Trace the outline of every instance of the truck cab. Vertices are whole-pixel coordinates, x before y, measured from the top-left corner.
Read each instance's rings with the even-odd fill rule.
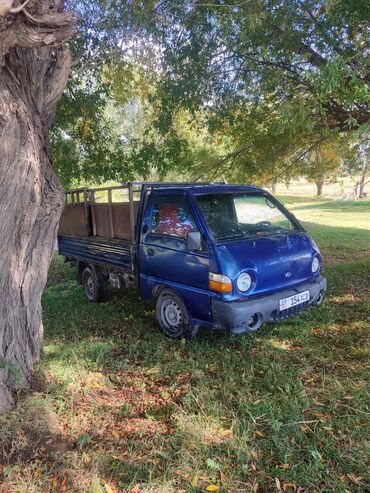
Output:
[[[109,279],[127,279],[129,275],[143,298],[156,304],[156,316],[163,333],[174,338],[194,336],[200,328],[221,329],[236,333],[255,332],[266,322],[275,322],[294,315],[312,305],[319,305],[323,300],[327,287],[325,278],[321,275],[322,259],[316,244],[295,217],[273,196],[261,188],[248,185],[194,184],[142,184],[137,207],[131,204],[135,223],[131,239],[125,241],[131,255],[130,261],[122,258],[122,268],[119,264],[120,249],[124,239],[88,237],[83,239],[85,245],[78,251],[79,238],[74,235],[60,234],[59,250],[66,258],[83,264],[78,266],[83,280],[85,268],[91,273],[84,282],[96,283],[96,290]],[[114,266],[111,258],[101,257],[102,249],[116,257]],[[90,247],[90,259],[86,255],[86,240]],[[87,219],[95,215],[85,210]],[[90,203],[84,200],[85,209]],[[73,253],[69,247],[74,243]],[[115,245],[116,253],[111,252]]]

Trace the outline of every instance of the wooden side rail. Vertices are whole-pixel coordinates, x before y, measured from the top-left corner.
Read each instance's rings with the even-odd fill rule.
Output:
[[[129,182],[124,184],[97,188],[82,188],[66,191],[66,203],[60,223],[59,235],[89,236],[107,238],[128,240],[135,245],[135,229],[141,195],[143,191],[147,192],[155,188],[183,186],[199,186],[210,183],[193,182],[189,183],[171,182]]]

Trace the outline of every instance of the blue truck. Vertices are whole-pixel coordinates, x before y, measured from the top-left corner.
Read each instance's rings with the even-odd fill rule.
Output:
[[[288,211],[280,201],[263,189],[254,186],[211,183],[161,183],[133,182],[114,187],[73,190],[66,192],[66,204],[61,218],[58,236],[59,253],[77,266],[78,283],[83,285],[87,298],[91,301],[104,301],[109,284],[117,288],[137,289],[143,299],[156,303],[156,318],[163,332],[172,338],[193,337],[200,328],[221,329],[237,334],[255,332],[266,322],[275,322],[295,315],[308,307],[322,304],[327,287],[326,279],[321,275],[322,259],[317,245],[292,213]]]

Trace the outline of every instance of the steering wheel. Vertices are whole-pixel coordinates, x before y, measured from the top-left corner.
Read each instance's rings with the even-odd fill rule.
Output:
[[[271,222],[267,221],[261,221],[257,223],[256,222],[255,226],[260,226],[268,228],[272,227],[271,226]]]

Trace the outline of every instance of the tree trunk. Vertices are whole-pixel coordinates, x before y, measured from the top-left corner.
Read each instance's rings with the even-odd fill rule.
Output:
[[[29,386],[34,363],[39,359],[42,348],[43,336],[41,297],[46,281],[47,273],[55,242],[57,227],[64,201],[63,190],[52,170],[48,132],[54,115],[56,104],[66,84],[71,64],[68,50],[62,48],[41,47],[36,49],[18,48],[3,48],[0,29],[0,325],[0,413],[9,410],[13,403],[13,392],[16,388]],[[58,2],[49,4],[60,6]]]
[[[320,179],[315,181],[315,182],[317,189],[317,196],[322,196],[323,189],[324,183],[324,178],[320,178]]]
[[[365,187],[366,181],[365,183],[367,172],[368,167],[367,162],[363,165],[362,169],[361,178],[360,176],[359,185],[358,196],[361,198],[365,196]]]

